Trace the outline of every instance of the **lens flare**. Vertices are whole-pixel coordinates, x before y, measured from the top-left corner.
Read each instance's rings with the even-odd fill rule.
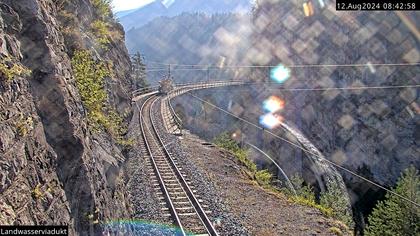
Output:
[[[374,66],[373,66],[371,62],[368,62],[367,65],[369,69],[372,74],[376,72],[376,70]]]
[[[281,64],[271,70],[270,77],[271,75],[271,79],[279,83],[283,83],[287,80],[289,79],[290,75],[291,74],[290,69],[287,68],[283,65]]]
[[[268,99],[263,102],[263,108],[267,111],[272,113],[275,112],[279,111],[283,109],[286,102],[278,97],[274,96],[270,96]]]
[[[114,219],[116,220],[107,221],[100,224],[105,230],[104,235],[126,235],[130,233],[128,232],[134,231],[135,235],[143,235],[142,233],[162,232],[163,235],[180,235],[182,230],[178,227],[171,225],[159,224],[155,222],[148,221],[142,220],[118,219]]]
[[[309,2],[304,3],[303,6],[304,13],[306,17],[311,16],[314,14],[314,10],[313,7],[312,2],[309,1]]]
[[[282,121],[284,120],[282,116],[276,114],[270,113],[269,113],[260,117],[260,124],[266,128],[271,129],[273,129],[281,125]]]

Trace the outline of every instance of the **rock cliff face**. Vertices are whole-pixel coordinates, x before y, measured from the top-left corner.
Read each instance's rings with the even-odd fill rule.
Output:
[[[127,121],[130,116],[129,92],[131,87],[129,57],[122,37],[108,37],[108,47],[104,49],[96,45],[97,40],[88,33],[90,25],[97,19],[98,11],[89,0],[56,1],[38,0],[17,1],[13,0],[1,0],[0,5],[0,141],[0,224],[68,224],[72,234],[86,235],[100,233],[109,220],[129,217],[131,213],[123,178],[124,154],[123,148],[109,135],[104,131],[92,132],[88,127],[87,115],[77,88],[71,62],[75,50],[89,49],[96,60],[114,62],[108,65],[114,76],[105,78],[105,86],[108,97],[108,102],[119,114],[126,113]],[[106,23],[117,35],[124,35],[122,27],[109,18]],[[71,23],[78,26],[73,28],[73,33],[69,33]]]

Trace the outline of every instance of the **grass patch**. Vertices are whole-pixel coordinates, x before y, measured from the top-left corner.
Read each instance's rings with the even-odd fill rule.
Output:
[[[260,170],[255,173],[255,178],[258,184],[262,186],[269,186],[271,184],[272,178],[272,174],[267,170]]]
[[[309,206],[317,209],[320,210],[321,213],[328,217],[332,217],[333,215],[333,209],[326,207],[322,205],[318,204],[313,200],[306,198],[302,196],[290,196],[289,199],[293,202],[298,204],[303,205]]]
[[[256,165],[252,161],[248,159],[248,150],[246,149],[241,148],[237,142],[231,139],[228,133],[222,133],[222,134],[215,138],[213,142],[218,146],[232,152],[237,159],[248,168],[248,170],[254,173],[258,170],[257,169]]]
[[[351,217],[346,210],[346,205],[344,199],[341,199],[340,189],[332,184],[329,185],[329,190],[321,194],[320,204],[316,202],[315,194],[313,188],[305,183],[303,179],[300,175],[293,175],[290,180],[297,194],[288,188],[278,188],[271,185],[272,181],[272,174],[267,170],[259,170],[258,172],[256,165],[248,157],[248,150],[241,148],[239,144],[235,140],[231,139],[229,133],[223,133],[213,140],[216,145],[233,153],[236,158],[243,164],[244,164],[251,173],[254,181],[266,190],[275,194],[281,194],[286,196],[288,200],[297,204],[303,205],[318,209],[324,216],[334,218],[351,225],[352,221]]]
[[[333,208],[316,202],[315,193],[312,187],[305,183],[303,177],[298,174],[294,174],[290,179],[291,183],[296,191],[296,194],[287,188],[281,188],[280,191],[284,193],[289,199],[291,201],[298,204],[312,207],[318,209],[323,214],[327,217],[333,217],[334,213]]]

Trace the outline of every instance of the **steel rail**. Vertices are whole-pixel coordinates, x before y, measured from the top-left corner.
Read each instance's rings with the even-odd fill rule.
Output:
[[[140,111],[140,126],[143,139],[145,145],[148,151],[152,161],[153,167],[159,181],[159,184],[164,194],[166,200],[169,205],[169,208],[172,216],[175,220],[176,226],[180,227],[182,235],[186,235],[181,223],[169,194],[169,193],[165,185],[154,158],[153,154],[146,136],[146,132],[144,128],[143,121],[144,123],[143,111],[146,105],[151,99],[155,98],[155,96],[150,96],[150,97],[146,99],[144,103],[142,105]]]
[[[160,188],[164,194],[168,207],[176,225],[179,227],[183,236],[188,235],[186,225],[184,225],[181,215],[179,215],[175,206],[176,202],[172,200],[170,193],[166,186],[158,165],[155,159],[154,154],[157,150],[167,158],[164,158],[168,161],[168,165],[172,167],[170,172],[172,173],[177,183],[181,188],[183,193],[187,198],[190,206],[195,212],[193,217],[198,227],[206,231],[208,235],[214,236],[218,236],[216,231],[201,205],[186,181],[167,148],[162,139],[155,124],[153,117],[154,104],[158,101],[159,97],[154,94],[146,99],[140,109],[140,123],[143,139],[151,158],[154,171],[158,179]],[[153,153],[151,142],[154,142],[156,149]],[[185,216],[184,220],[188,221],[191,217]],[[149,105],[148,110],[145,108]],[[149,137],[146,137],[148,133]]]
[[[153,129],[159,142],[161,145],[172,166],[173,167],[180,183],[188,197],[195,210],[202,222],[209,235],[214,236],[218,236],[218,234],[210,220],[201,205],[191,189],[187,183],[184,177],[175,163],[173,158],[169,151],[167,150],[166,146],[163,141],[157,130],[152,114],[153,106],[157,100],[156,98],[151,105],[150,113],[149,114]]]

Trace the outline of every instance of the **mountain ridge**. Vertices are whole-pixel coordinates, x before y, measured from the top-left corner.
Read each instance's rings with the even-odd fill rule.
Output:
[[[253,3],[248,0],[233,0],[220,2],[216,0],[198,0],[193,2],[186,0],[178,0],[171,3],[163,1],[155,1],[137,9],[132,11],[127,14],[127,11],[117,12],[116,15],[118,16],[121,23],[127,31],[133,28],[139,28],[148,23],[157,17],[164,16],[173,17],[185,12],[190,13],[195,13],[197,12],[209,14],[237,12],[249,12]]]

